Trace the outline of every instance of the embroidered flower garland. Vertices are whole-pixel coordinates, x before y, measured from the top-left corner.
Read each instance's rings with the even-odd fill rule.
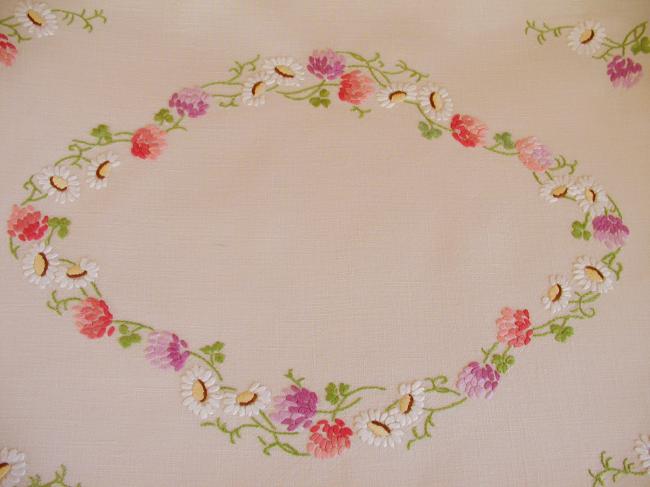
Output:
[[[54,35],[59,25],[59,21],[64,24],[71,25],[78,19],[83,29],[90,33],[94,30],[94,22],[100,21],[106,23],[107,19],[103,11],[95,9],[92,14],[83,9],[79,12],[56,8],[50,9],[46,3],[31,0],[27,0],[18,4],[13,15],[0,19],[0,64],[11,68],[18,54],[18,49],[11,41],[18,43],[31,40],[35,37],[40,38]]]
[[[646,35],[647,21],[642,22],[631,29],[620,42],[607,37],[604,27],[598,22],[592,21],[582,21],[575,25],[550,26],[544,21],[540,27],[535,21],[527,20],[524,32],[526,36],[530,31],[536,33],[536,40],[541,45],[545,44],[547,35],[552,35],[557,38],[561,37],[564,31],[570,30],[568,37],[568,44],[576,53],[587,55],[607,63],[607,74],[613,87],[632,88],[642,77],[642,65],[626,55],[628,48],[633,56],[650,53],[650,38]]]
[[[596,472],[589,469],[588,472],[593,481],[591,487],[606,486],[607,479],[608,475],[614,483],[621,477],[628,476],[645,476],[650,474],[650,437],[647,435],[642,435],[636,440],[634,450],[637,454],[639,460],[640,466],[638,467],[626,458],[624,458],[620,467],[612,466],[612,457],[608,457],[605,451],[601,452],[600,457],[601,469]]]
[[[42,288],[53,288],[46,306],[59,315],[72,311],[78,331],[90,339],[114,338],[125,350],[142,343],[144,357],[155,367],[180,373],[181,403],[202,420],[201,425],[213,428],[234,443],[253,429],[265,455],[275,450],[294,456],[311,456],[324,460],[343,454],[358,440],[374,446],[395,446],[404,442],[407,449],[432,435],[434,415],[463,405],[468,399],[491,398],[515,361],[514,353],[540,338],[552,335],[557,342],[566,342],[574,333],[573,324],[597,315],[593,303],[612,289],[624,269],[618,256],[630,232],[616,203],[591,177],[574,175],[579,162],[554,154],[535,135],[514,140],[509,132],[491,133],[487,125],[472,115],[453,113],[453,102],[447,90],[426,80],[429,76],[400,61],[389,69],[378,54],[368,58],[350,51],[315,50],[305,65],[291,56],[235,62],[228,78],[173,92],[167,104],[153,115],[153,121],[133,131],[114,131],[104,124],[97,125],[86,138],[71,139],[67,153],[22,184],[27,197],[12,209],[7,223],[10,253],[21,263],[26,279]],[[126,145],[135,158],[154,161],[164,152],[171,132],[188,130],[185,121],[206,116],[213,99],[219,107],[262,107],[268,99],[307,102],[317,110],[331,106],[330,90],[337,90],[340,103],[352,105],[351,111],[363,119],[372,109],[362,107],[374,93],[379,105],[388,109],[399,107],[414,109],[419,118],[417,128],[427,141],[449,133],[462,147],[477,148],[519,160],[537,183],[541,198],[550,204],[572,201],[584,216],[571,224],[570,233],[576,239],[601,241],[608,250],[602,257],[579,256],[568,274],[552,275],[540,298],[552,316],[545,321],[535,321],[526,308],[504,307],[496,319],[495,343],[481,350],[481,356],[462,367],[452,388],[446,375],[440,374],[405,383],[392,389],[392,402],[383,408],[351,412],[370,392],[386,391],[386,386],[356,386],[343,382],[329,382],[320,395],[289,368],[284,388],[275,396],[267,385],[254,381],[248,388],[225,385],[221,370],[225,360],[224,345],[220,340],[196,349],[172,331],[160,330],[139,321],[118,319],[97,286],[100,267],[88,258],[63,259],[53,247],[53,238],[64,239],[72,227],[68,217],[47,215],[31,205],[50,197],[63,206],[79,199],[83,184],[95,190],[106,188],[113,172],[120,166],[120,156],[102,149]],[[223,418],[228,416],[236,423],[232,427]]]

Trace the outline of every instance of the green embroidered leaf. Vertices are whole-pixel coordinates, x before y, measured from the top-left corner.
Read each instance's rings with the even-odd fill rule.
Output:
[[[138,333],[133,333],[133,334],[121,336],[118,340],[119,344],[124,348],[128,348],[132,345],[140,342],[141,341],[141,337]]]
[[[638,40],[631,48],[632,53],[635,55],[641,52],[646,53],[650,53],[650,38],[646,36]]]
[[[90,134],[98,139],[98,143],[107,143],[112,141],[112,135],[110,131],[108,126],[104,124],[101,124],[91,130]]]
[[[586,233],[585,232],[584,224],[581,222],[576,220],[572,224],[572,228],[571,233],[574,238],[578,239],[583,238],[583,233]],[[586,241],[589,238],[585,238]]]
[[[321,89],[319,93],[319,95],[321,98],[325,98],[329,96],[330,92],[326,89]]]
[[[585,230],[582,235],[583,239],[587,241],[590,240],[591,236],[592,236],[591,232]]]
[[[317,97],[313,97],[309,99],[310,104],[315,107],[316,107],[320,106],[321,102],[321,99]]]
[[[501,132],[503,133],[498,133],[494,135],[494,139],[496,143],[502,145],[506,149],[512,149],[516,146],[512,140],[512,135],[508,132]]]
[[[325,389],[326,395],[326,399],[329,403],[334,405],[338,403],[339,399],[336,386],[333,382],[329,382],[331,383],[328,383]]]
[[[173,123],[174,118],[173,116],[167,108],[161,108],[154,116],[154,121],[155,121],[161,125],[165,123]]]
[[[503,374],[507,373],[508,369],[515,363],[515,357],[511,355],[504,354],[503,355],[495,354],[492,358],[492,362],[495,366],[497,371]]]
[[[420,131],[422,136],[428,140],[442,136],[442,131],[434,127],[423,121],[418,122],[418,128]]]
[[[48,221],[49,228],[56,231],[57,235],[62,239],[66,237],[69,233],[69,226],[71,222],[68,218],[62,217],[51,217]]]
[[[225,359],[225,355],[221,353],[215,353],[212,357],[214,362],[219,363],[219,364],[223,363]]]
[[[331,102],[331,100],[327,98],[323,98],[325,99],[321,99],[321,103],[323,107],[328,108]]]
[[[350,388],[350,384],[340,383],[338,389],[340,394],[342,395],[346,395]]]
[[[575,333],[573,327],[569,326],[555,325],[551,325],[550,330],[555,336],[555,340],[563,343]]]
[[[121,335],[125,335],[129,333],[129,329],[127,325],[125,324],[121,324],[118,329],[118,330]]]

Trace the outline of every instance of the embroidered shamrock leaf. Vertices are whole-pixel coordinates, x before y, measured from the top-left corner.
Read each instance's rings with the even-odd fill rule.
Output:
[[[335,383],[331,382],[327,384],[325,389],[326,393],[326,400],[330,403],[334,405],[338,403],[342,397],[346,396],[350,389],[350,384],[340,383],[339,382],[338,387]]]
[[[439,137],[443,134],[441,130],[426,122],[420,121],[418,124],[418,128],[420,131],[422,136],[428,140]]]
[[[161,108],[154,116],[154,121],[158,123],[159,125],[163,125],[165,123],[173,123],[174,119],[173,115],[170,113],[169,109],[165,108]]]
[[[640,52],[646,53],[646,54],[650,53],[650,38],[644,36],[631,46],[631,50],[634,55],[638,54]]]
[[[494,139],[496,143],[502,146],[506,149],[510,150],[515,148],[515,144],[512,140],[512,135],[508,132],[501,132],[503,133],[498,133],[494,135]]]
[[[216,341],[211,345],[204,346],[200,350],[203,354],[207,356],[212,364],[218,363],[219,364],[223,363],[225,359],[225,355],[221,352],[224,346],[224,342]]]
[[[576,220],[572,224],[572,228],[571,233],[574,238],[578,239],[582,238],[586,241],[590,240],[592,233],[586,228],[588,224],[586,219],[582,222]]]
[[[508,369],[515,363],[515,357],[504,352],[503,354],[495,354],[492,358],[492,362],[495,366],[497,371],[503,374],[507,373]]]
[[[112,134],[110,131],[108,126],[104,124],[101,124],[91,130],[90,134],[98,139],[98,144],[105,143],[110,143],[112,140]]]
[[[141,342],[142,338],[140,334],[131,331],[131,329],[126,324],[122,324],[118,327],[118,331],[122,336],[118,339],[118,343],[124,348],[128,348],[132,345]]]
[[[555,336],[555,340],[563,343],[574,334],[574,330],[572,326],[560,325],[555,324],[550,326],[550,330]]]
[[[51,237],[55,232],[58,237],[62,239],[66,237],[69,233],[69,226],[71,223],[69,219],[64,217],[52,217],[48,219],[48,223],[51,233],[46,239],[46,243],[50,244]]]
[[[318,94],[318,96],[311,97],[309,100],[310,104],[316,108],[322,106],[327,109],[331,103],[329,96],[330,92],[326,89],[321,89]]]

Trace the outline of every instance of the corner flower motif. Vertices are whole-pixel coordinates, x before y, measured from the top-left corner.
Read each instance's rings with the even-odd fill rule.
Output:
[[[0,450],[0,487],[14,487],[18,485],[26,474],[27,470],[27,465],[25,461],[25,454],[15,449],[10,449],[5,447]]]
[[[341,81],[338,95],[340,100],[355,105],[359,105],[365,101],[374,91],[374,85],[372,79],[368,76],[364,74],[359,70],[354,70],[341,76]]]
[[[11,67],[14,62],[18,52],[16,46],[10,42],[8,37],[4,34],[0,33],[0,63],[7,67]]]
[[[257,74],[250,77],[244,84],[241,99],[243,103],[249,106],[257,107],[265,104],[265,94],[268,88],[274,85],[275,81],[266,74]]]
[[[325,50],[314,50],[311,56],[309,56],[309,62],[307,66],[307,69],[311,74],[320,79],[332,81],[340,77],[344,72],[346,65],[345,57],[336,53],[331,49]]]
[[[471,398],[479,398],[490,399],[493,395],[499,383],[500,378],[500,374],[489,364],[482,366],[477,362],[473,361],[468,364],[461,372],[456,386]]]
[[[448,121],[451,117],[453,112],[453,102],[446,89],[432,84],[421,88],[418,93],[418,100],[422,108],[427,115],[436,122],[441,123]]]
[[[204,420],[215,414],[220,405],[220,401],[222,397],[216,376],[211,370],[199,366],[195,366],[184,374],[181,379],[181,395],[183,398],[183,405],[201,419]]]
[[[535,136],[531,136],[516,140],[515,147],[518,152],[518,156],[521,162],[530,170],[536,172],[543,172],[553,164],[553,155],[548,148],[544,145]]]
[[[42,191],[50,196],[54,196],[57,203],[64,204],[67,202],[72,202],[78,199],[80,195],[80,183],[76,175],[73,175],[68,168],[60,166],[51,166],[45,168],[36,175],[36,182]]]
[[[228,393],[224,395],[225,412],[233,415],[242,417],[246,416],[249,417],[257,415],[268,407],[271,402],[271,391],[264,386],[258,383],[254,383],[251,387],[243,391],[234,393]]]
[[[18,4],[14,14],[16,18],[29,33],[39,38],[53,35],[58,27],[57,19],[55,15],[45,3],[28,0]]]
[[[87,169],[87,177],[86,181],[89,186],[94,189],[99,190],[107,187],[108,183],[108,179],[111,173],[113,168],[118,167],[121,163],[116,155],[111,152],[109,152],[100,155],[92,160]]]
[[[475,147],[484,145],[486,136],[488,129],[484,123],[478,119],[469,115],[454,114],[451,124],[452,136],[465,147]]]
[[[362,441],[370,445],[394,448],[397,444],[401,443],[404,432],[400,429],[401,425],[397,418],[392,414],[374,409],[360,413],[354,420],[354,427]]]
[[[569,46],[578,53],[591,56],[601,49],[604,40],[606,36],[605,30],[600,23],[593,21],[584,21],[586,22],[581,22],[568,34]]]
[[[545,183],[540,188],[540,196],[549,203],[554,203],[561,199],[571,195],[574,190],[572,180],[567,176],[561,176]]]
[[[397,408],[395,416],[402,426],[408,426],[417,422],[423,413],[425,397],[425,393],[423,385],[421,381],[414,381],[416,382],[401,384],[398,389],[400,396],[397,402]]]
[[[73,308],[75,315],[75,323],[81,334],[91,339],[97,339],[103,337],[106,332],[109,337],[114,333],[114,328],[112,325],[113,317],[106,302],[100,299],[89,297]]]
[[[41,288],[47,287],[56,277],[56,269],[59,264],[58,255],[51,246],[47,246],[43,243],[38,244],[34,244],[27,252],[22,261],[22,266],[24,275],[30,282],[35,284]]]
[[[166,146],[166,132],[156,125],[150,124],[135,131],[131,139],[132,144],[131,153],[136,157],[146,160],[156,160]]]
[[[502,343],[506,343],[511,346],[517,348],[521,347],[530,343],[534,331],[530,329],[531,325],[529,313],[527,309],[519,310],[514,310],[508,307],[504,307],[501,311],[501,316],[496,321],[498,329],[497,336],[497,340]]]
[[[41,212],[36,210],[30,205],[23,207],[14,204],[12,208],[12,212],[7,222],[7,232],[9,236],[18,238],[21,241],[29,241],[40,240],[44,235],[48,229],[48,216],[41,216]]]
[[[191,118],[196,118],[205,115],[209,106],[210,95],[199,87],[193,87],[189,88],[184,88],[177,92],[173,93],[168,103],[169,107],[176,110],[181,117],[186,115]]]
[[[274,411],[270,417],[277,422],[286,426],[288,431],[302,430],[304,428],[309,428],[312,424],[312,419],[316,414],[317,410],[318,398],[316,393],[305,388],[293,385],[283,390],[282,395],[274,397]]]
[[[378,91],[377,99],[383,108],[391,108],[400,103],[407,101],[415,102],[417,95],[417,90],[415,85],[410,83],[399,83],[390,85]]]
[[[353,434],[352,430],[347,426],[343,420],[337,418],[333,423],[323,420],[318,421],[310,430],[311,434],[307,446],[307,451],[312,454],[315,458],[322,459],[333,458],[342,454],[351,446],[350,438]]]
[[[176,334],[166,331],[157,331],[149,334],[148,339],[148,345],[144,350],[146,359],[154,366],[163,369],[173,368],[177,372],[182,369],[190,355],[187,342],[179,338]]]
[[[546,309],[550,309],[551,313],[555,314],[567,307],[572,296],[572,290],[568,279],[562,275],[554,275],[549,277],[549,285],[546,292],[542,297],[542,303]]]
[[[57,271],[56,281],[62,288],[70,290],[84,288],[97,280],[99,273],[99,266],[94,262],[84,257],[79,263],[70,264],[65,266],[60,266]]]
[[[304,79],[305,75],[305,68],[290,57],[279,57],[265,60],[263,63],[262,68],[268,78],[274,83],[276,83],[281,86],[299,86]]]
[[[602,215],[595,217],[592,221],[592,226],[594,231],[594,235],[596,239],[602,242],[611,250],[624,245],[630,232],[628,228],[619,217],[610,214],[608,215]]]
[[[607,66],[607,73],[613,86],[616,87],[630,88],[636,84],[642,77],[642,65],[634,61],[630,58],[623,58],[619,55],[615,55]]]
[[[577,259],[573,268],[573,277],[578,286],[585,291],[600,293],[604,294],[613,288],[613,273],[607,266],[595,258],[584,256]]]
[[[584,176],[576,180],[571,187],[569,193],[577,202],[582,210],[586,213],[596,216],[602,214],[610,205],[606,192],[601,185],[595,183],[592,177]]]
[[[639,439],[635,442],[635,446],[634,450],[637,454],[642,467],[646,470],[650,472],[650,437],[647,435],[641,435]]]

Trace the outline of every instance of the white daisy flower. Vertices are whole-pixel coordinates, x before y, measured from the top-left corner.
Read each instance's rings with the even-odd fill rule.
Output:
[[[251,387],[244,391],[224,394],[225,412],[233,415],[246,416],[253,416],[257,415],[268,407],[271,402],[271,391],[264,386],[258,383],[254,383]]]
[[[601,49],[604,40],[606,36],[605,30],[600,23],[593,21],[584,21],[586,22],[581,22],[568,34],[569,43],[568,43],[571,48],[579,54],[593,55]]]
[[[0,487],[13,487],[19,484],[22,479],[26,474],[27,469],[27,465],[25,461],[25,454],[13,449],[9,449],[5,447],[0,452]]]
[[[198,366],[196,366],[189,370],[182,376],[181,393],[183,400],[183,405],[203,420],[214,414],[219,407],[222,396],[220,390],[215,374],[211,370]]]
[[[51,166],[45,168],[36,175],[36,181],[41,190],[51,196],[55,195],[55,200],[60,203],[72,202],[79,198],[80,192],[80,184],[77,176],[72,174],[68,168],[60,166]]]
[[[399,386],[399,391],[400,397],[397,403],[397,410],[394,414],[402,426],[407,426],[418,421],[423,412],[425,396],[424,386],[420,380],[412,383],[406,383]]]
[[[562,176],[554,179],[543,184],[540,188],[540,196],[546,201],[550,203],[555,203],[560,199],[570,195],[573,185],[572,180],[566,176]]]
[[[395,415],[387,412],[382,412],[378,410],[369,410],[358,415],[354,420],[354,426],[361,440],[371,445],[384,447],[388,446],[393,447],[401,442],[403,434],[399,421]]]
[[[99,266],[94,262],[88,259],[84,258],[77,264],[73,264],[59,267],[56,273],[56,282],[63,288],[68,290],[83,288],[96,281],[99,273]]]
[[[110,152],[108,152],[95,158],[90,164],[87,169],[87,177],[86,181],[90,187],[98,190],[107,187],[108,183],[108,178],[113,168],[119,166],[121,162],[118,160],[118,156]]]
[[[30,282],[35,284],[42,288],[46,287],[55,280],[57,268],[59,264],[58,256],[54,251],[51,246],[47,246],[42,243],[33,245],[22,259],[22,266],[24,275]]]
[[[591,257],[584,256],[577,259],[574,265],[573,278],[577,285],[585,291],[590,291],[600,293],[606,293],[613,288],[613,274],[611,270],[600,261]]]
[[[262,70],[265,72],[269,79],[281,86],[299,86],[304,79],[305,75],[305,67],[294,61],[294,59],[290,57],[279,57],[265,60],[262,66]]]
[[[580,207],[585,213],[589,213],[594,217],[604,213],[605,209],[611,207],[606,193],[602,186],[595,183],[592,177],[584,176],[576,180],[569,193],[578,203]]]
[[[18,4],[14,13],[16,18],[29,33],[39,38],[41,37],[53,35],[58,27],[56,15],[51,11],[45,3],[28,0]]]
[[[550,310],[554,314],[567,307],[572,296],[572,292],[568,278],[562,275],[554,275],[549,277],[549,286],[542,298],[542,302],[545,308]]]
[[[451,118],[453,111],[453,102],[446,89],[440,87],[435,85],[427,85],[419,90],[418,95],[418,100],[422,108],[427,115],[435,121],[439,123],[445,122]]]
[[[244,85],[241,97],[241,101],[247,105],[256,107],[265,104],[265,93],[267,89],[275,84],[274,80],[270,78],[265,74],[257,74],[247,79]]]
[[[650,472],[650,437],[647,435],[641,435],[639,439],[635,443],[635,449],[634,449],[637,454],[642,466],[645,470]]]
[[[416,85],[409,83],[397,83],[399,84],[390,85],[378,91],[377,98],[383,108],[391,108],[397,104],[406,101],[415,101],[417,96]]]

